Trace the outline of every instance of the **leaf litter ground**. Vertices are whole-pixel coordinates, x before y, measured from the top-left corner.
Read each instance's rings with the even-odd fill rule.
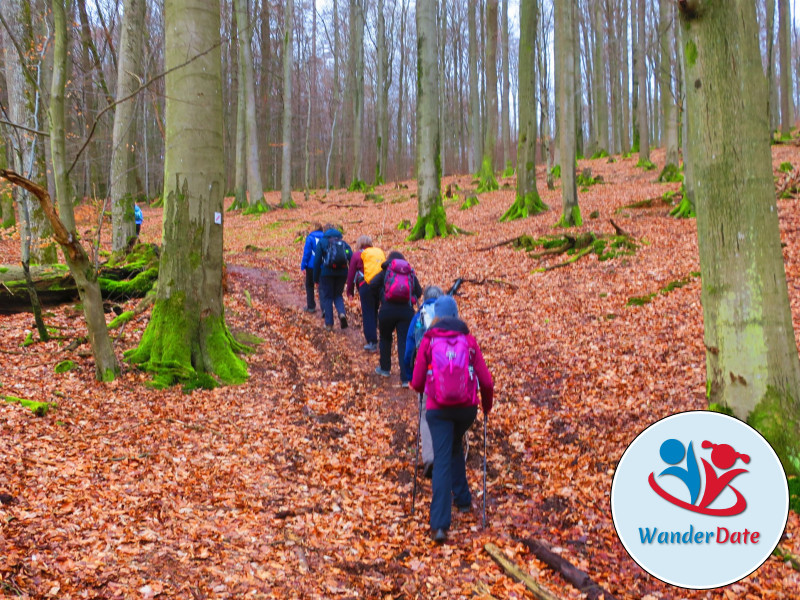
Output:
[[[461,198],[444,199],[450,221],[476,235],[409,243],[397,224],[416,215],[415,183],[379,187],[383,202],[346,192],[295,194],[299,208],[250,217],[226,212],[227,316],[231,328],[265,340],[249,359],[251,379],[242,386],[182,394],[179,389],[156,391],[144,386],[148,376],[129,367],[116,383],[96,384],[86,346],[68,355],[62,347],[86,331],[79,311],[71,304],[48,309],[47,323],[63,339],[22,347],[33,322],[29,314],[0,315],[0,394],[56,402],[57,409],[38,419],[21,406],[0,402],[0,595],[35,598],[468,598],[481,581],[499,598],[529,598],[523,587],[507,578],[481,549],[492,541],[561,598],[581,598],[581,594],[529,554],[519,539],[539,538],[619,598],[795,598],[800,596],[800,575],[773,556],[754,574],[723,590],[679,591],[647,575],[628,557],[614,533],[608,504],[614,466],[629,442],[650,422],[678,411],[704,408],[705,387],[699,278],[642,306],[626,306],[629,297],[652,294],[698,270],[695,221],[668,218],[669,206],[656,199],[648,208],[621,207],[677,189],[678,184],[655,184],[656,174],[635,168],[634,159],[582,161],[605,181],[579,194],[585,224],[572,232],[614,233],[610,218],[639,242],[637,254],[599,263],[595,255],[545,274],[533,270],[562,261],[563,256],[535,260],[507,245],[484,251],[479,249],[521,235],[548,236],[558,218],[559,192],[541,188],[549,213],[504,225],[496,221],[513,200],[513,178],[500,181],[512,187],[482,195],[478,206],[460,212]],[[302,313],[304,294],[299,262],[304,235],[314,221],[340,224],[348,242],[367,232],[381,248],[402,250],[424,282],[447,287],[458,277],[468,278],[458,297],[460,311],[481,344],[496,383],[496,407],[488,419],[488,529],[481,528],[481,423],[475,425],[467,466],[475,508],[470,515],[455,515],[448,545],[434,547],[426,536],[430,482],[422,479],[415,516],[409,518],[416,429],[414,394],[400,387],[395,356],[390,380],[374,375],[377,355],[363,353],[358,302],[348,303],[351,328],[325,333],[319,314]],[[800,210],[795,199],[779,200],[781,230],[796,331],[800,331]],[[149,315],[142,315],[115,334],[118,353],[137,344]],[[159,242],[161,210],[146,207],[142,240]],[[791,514],[782,546],[800,555],[798,515]],[[795,145],[774,147],[774,167],[788,161],[800,168],[800,153]],[[19,238],[13,233],[0,242],[4,263],[19,261]],[[88,205],[78,215],[84,237],[94,236],[97,208]],[[470,176],[447,178],[465,198],[474,186]],[[56,375],[54,365],[73,357],[79,369]]]

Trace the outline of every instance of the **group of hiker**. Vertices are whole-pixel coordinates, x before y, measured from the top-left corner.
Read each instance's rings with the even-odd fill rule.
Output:
[[[472,508],[472,498],[466,478],[463,436],[476,419],[479,393],[485,420],[493,405],[493,381],[478,344],[465,322],[459,316],[456,300],[433,285],[422,288],[413,268],[400,252],[392,251],[386,256],[367,234],[357,238],[354,251],[344,240],[341,232],[333,224],[314,225],[306,238],[300,267],[305,274],[306,312],[316,313],[315,285],[317,289],[325,328],[333,330],[335,309],[342,330],[348,327],[343,293],[351,298],[358,292],[362,310],[363,332],[366,352],[379,351],[379,363],[374,372],[383,377],[391,376],[392,337],[396,336],[401,387],[410,387],[419,393],[419,435],[422,447],[423,475],[432,479],[432,496],[430,514],[431,538],[438,543],[445,542],[451,522],[453,504],[459,512],[468,513]]]

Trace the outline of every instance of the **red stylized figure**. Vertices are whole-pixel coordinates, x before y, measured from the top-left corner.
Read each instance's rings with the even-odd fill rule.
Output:
[[[718,476],[715,470],[705,459],[701,459],[704,467],[706,484],[704,494],[699,506],[703,508],[708,507],[730,483],[736,476],[749,471],[741,468],[725,472]],[[733,447],[727,444],[715,444],[705,439],[700,446],[705,449],[713,448],[711,455],[712,464],[720,469],[730,469],[739,458],[747,465],[750,461],[749,455],[736,452]],[[746,501],[739,491],[730,486],[731,490],[736,494],[737,501],[733,509],[738,509],[741,503],[741,510],[731,514],[737,514],[746,508]]]

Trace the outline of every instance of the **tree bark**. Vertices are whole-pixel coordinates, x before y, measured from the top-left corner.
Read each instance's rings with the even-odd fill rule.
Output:
[[[138,194],[136,166],[136,108],[138,99],[135,98],[116,104],[113,123],[110,194],[112,206],[112,247],[115,252],[130,246],[130,241],[136,236],[134,213],[135,198]],[[132,94],[140,85],[143,80],[141,67],[142,49],[145,26],[146,0],[125,0],[123,6],[123,18],[121,29],[119,48],[116,98],[124,98]]]
[[[479,169],[479,162],[482,157],[482,139],[478,68],[478,50],[476,16],[478,4],[477,0],[468,0],[467,6],[468,16],[468,39],[469,85],[469,92],[471,148],[470,172],[477,173]]]
[[[775,55],[775,4],[776,0],[765,0],[766,8],[766,25],[767,67],[767,76],[769,88],[769,102],[770,130],[777,130],[780,124],[779,111],[780,106],[779,101],[778,87],[775,68],[776,64]]]
[[[294,4],[293,0],[285,0],[284,7],[284,34],[283,57],[283,78],[284,82],[283,97],[283,125],[281,191],[281,207],[296,207],[291,195],[292,129],[291,125],[292,119],[292,94],[293,52]]]
[[[385,0],[378,0],[377,9],[376,78],[376,158],[375,185],[380,185],[384,183],[386,166],[386,148],[388,144],[388,133],[387,98],[385,91],[387,75],[387,48],[386,31],[384,10]]]
[[[502,91],[501,114],[501,126],[503,149],[503,162],[504,168],[507,172],[512,168],[511,151],[510,122],[510,69],[509,46],[508,0],[502,0],[501,12],[500,31],[502,54]],[[529,96],[532,100],[533,95]]]
[[[781,136],[789,136],[794,123],[793,93],[791,59],[791,16],[789,0],[778,0],[779,20],[780,74],[781,128]]]
[[[646,4],[645,0],[638,0],[637,24],[638,36],[636,50],[636,64],[638,85],[637,126],[639,141],[639,163],[641,164],[649,162],[649,151],[650,147],[647,95],[647,72],[645,50],[645,14]]]
[[[609,152],[608,119],[608,98],[606,84],[606,61],[604,57],[605,36],[603,26],[603,10],[604,0],[593,0],[593,8],[592,12],[594,33],[593,56],[593,103],[595,110],[595,152],[600,154]]]
[[[158,293],[149,322],[138,347],[125,353],[128,360],[155,374],[155,386],[167,386],[179,380],[208,386],[217,382],[238,384],[247,378],[246,364],[235,354],[244,350],[232,337],[225,322],[222,289],[223,233],[222,221],[224,177],[221,66],[219,45],[220,3],[207,0],[164,0],[166,89],[166,139],[163,250],[159,272]],[[187,55],[198,57],[175,72],[169,70],[185,62]]]
[[[661,58],[659,76],[660,74],[661,105],[663,110],[662,123],[662,140],[666,147],[665,160],[665,169],[670,166],[677,167],[679,162],[678,149],[677,120],[677,107],[672,90],[673,68],[674,62],[673,51],[673,0],[659,0],[659,37]]]
[[[453,229],[447,223],[441,196],[441,176],[439,156],[439,92],[438,55],[436,5],[428,0],[417,0],[416,7],[417,49],[417,153],[418,219],[409,236],[409,240],[428,239],[438,236],[445,236]]]
[[[405,106],[405,89],[406,83],[405,64],[406,60],[402,59],[399,62],[398,85],[398,106],[396,122],[397,137],[396,158],[396,172],[395,179],[398,181],[405,178],[407,174],[405,162],[405,134],[403,118]],[[399,32],[400,52],[400,57],[405,57],[406,48],[405,44],[406,26],[408,15],[408,7],[407,0],[402,0]]]
[[[708,398],[711,403],[727,407],[738,417],[756,427],[773,446],[788,475],[800,473],[800,362],[794,335],[780,237],[768,137],[767,84],[761,64],[754,4],[746,0],[713,1],[698,0],[699,11],[690,13],[684,5],[680,13],[686,49],[684,53],[690,119],[689,142],[697,184],[695,191],[702,288],[701,297],[704,314]]]
[[[520,6],[519,79],[519,97],[529,99],[519,103],[519,131],[517,165],[517,185],[516,200],[501,218],[501,221],[519,219],[543,212],[549,208],[541,201],[536,184],[536,166],[535,159],[537,140],[535,91],[536,87],[536,77],[535,68],[536,54],[535,50],[538,20],[537,0],[522,0]]]
[[[575,172],[576,150],[575,115],[575,74],[574,29],[573,25],[574,7],[570,0],[557,0],[555,7],[555,31],[558,43],[556,74],[558,78],[558,98],[559,114],[558,118],[562,192],[562,215],[557,226],[566,227],[581,225],[582,221],[578,204]]]
[[[38,122],[39,106],[29,106],[28,97],[36,95],[30,89],[36,82],[25,77],[28,68],[27,55],[20,55],[31,41],[24,25],[23,2],[19,0],[8,0],[4,5],[3,13],[10,29],[4,36],[4,64],[9,106],[9,120],[13,123],[34,130],[39,130]],[[20,211],[20,239],[24,261],[28,255],[33,262],[48,264],[57,262],[56,244],[48,241],[54,233],[39,203],[30,197],[29,192],[19,186],[15,186],[12,192],[15,202],[25,209]],[[44,143],[29,131],[14,128],[7,140],[11,144],[12,168],[27,179],[38,181],[45,176],[38,171],[39,162],[37,156],[41,154]],[[22,46],[15,48],[14,41]],[[26,213],[29,218],[22,218]]]
[[[483,152],[480,170],[478,176],[480,180],[477,190],[479,193],[499,189],[494,172],[494,158],[496,146],[498,123],[497,80],[497,42],[498,20],[498,0],[486,0],[485,18],[486,36],[485,59],[484,64],[486,92],[486,127],[484,134]]]
[[[353,159],[350,189],[363,188],[362,169],[362,138],[364,103],[364,60],[365,0],[350,0],[350,72],[352,107],[352,153]]]

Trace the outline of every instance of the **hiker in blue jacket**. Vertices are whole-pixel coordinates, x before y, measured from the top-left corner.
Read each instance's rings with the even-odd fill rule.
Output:
[[[305,273],[305,286],[307,301],[305,312],[312,313],[316,311],[314,274],[314,264],[315,254],[318,243],[323,238],[323,233],[322,226],[318,223],[312,224],[313,229],[308,235],[305,240],[304,249],[300,267],[301,271]]]
[[[143,223],[143,214],[138,204],[134,204],[135,227],[136,233],[136,237],[138,238],[140,234],[141,227]]]
[[[341,329],[348,327],[343,296],[352,250],[342,237],[342,233],[337,229],[331,228],[325,231],[317,247],[314,265],[314,281],[319,284],[320,301],[325,323],[325,328],[329,331],[333,329],[333,307],[337,312]]]

